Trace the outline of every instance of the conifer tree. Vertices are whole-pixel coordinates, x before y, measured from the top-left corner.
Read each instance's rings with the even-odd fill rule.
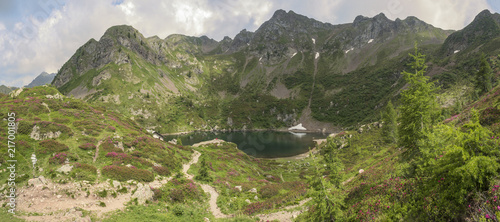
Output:
[[[401,93],[400,120],[400,125],[398,131],[399,137],[398,141],[399,145],[405,147],[408,155],[413,156],[418,151],[417,142],[425,137],[425,132],[431,128],[433,121],[436,117],[437,105],[435,98],[436,87],[433,82],[429,82],[427,76],[424,76],[427,66],[425,64],[425,56],[419,52],[416,42],[415,44],[415,54],[410,54],[410,55],[414,61],[410,64],[414,72],[403,72],[404,77],[409,86],[406,90]]]
[[[213,181],[213,179],[209,174],[208,169],[208,165],[206,162],[205,157],[201,158],[200,167],[198,171],[198,175],[194,178],[201,181],[203,181],[209,182]]]
[[[382,130],[382,136],[385,142],[388,143],[392,143],[396,142],[397,138],[397,115],[395,111],[391,101],[389,101],[385,108],[385,110],[382,114],[382,120],[384,123]]]
[[[343,167],[342,163],[337,156],[338,144],[333,141],[328,141],[324,155],[324,163],[319,161],[317,156],[313,155],[313,174],[309,178],[310,189],[312,200],[314,205],[307,214],[308,219],[311,221],[341,221],[344,217],[343,213],[344,197],[343,192],[341,189],[341,176],[338,174]],[[325,170],[329,170],[328,179],[325,176]]]
[[[479,91],[480,95],[485,93],[492,89],[492,73],[491,68],[487,60],[486,59],[484,54],[481,55],[480,65],[480,69],[476,74],[476,87]]]

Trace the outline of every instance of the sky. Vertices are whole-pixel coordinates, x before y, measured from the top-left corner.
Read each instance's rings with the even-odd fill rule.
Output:
[[[495,12],[500,12],[500,0],[330,0],[164,0],[48,0],[0,0],[0,84],[20,87],[28,84],[39,74],[44,71],[51,73],[56,72],[75,52],[79,47],[92,38],[98,40],[109,27],[124,24],[131,25],[147,37],[156,35],[162,39],[171,34],[182,34],[192,36],[200,36],[205,35],[219,41],[225,36],[233,37],[243,29],[254,31],[264,22],[271,18],[274,12],[279,9],[289,10],[323,22],[338,24],[352,22],[357,15],[372,17],[382,12],[389,18],[393,20],[397,18],[403,19],[409,16],[414,16],[438,28],[460,30],[471,22],[478,13],[485,9]]]

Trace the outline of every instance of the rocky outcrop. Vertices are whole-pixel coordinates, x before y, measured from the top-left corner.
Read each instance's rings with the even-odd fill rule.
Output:
[[[142,205],[146,203],[146,201],[152,201],[154,193],[153,192],[149,186],[146,186],[141,183],[140,182],[137,186],[137,190],[136,191],[132,196],[132,198],[137,198],[138,203]]]
[[[47,185],[48,183],[48,181],[43,177],[45,176],[39,176],[39,177],[28,180],[28,186],[35,186],[35,187]]]
[[[73,169],[73,166],[69,164],[64,164],[64,165],[57,169],[56,171],[60,173],[67,174]]]
[[[51,132],[41,133],[40,128],[39,126],[35,125],[30,135],[30,138],[36,140],[41,140],[57,138],[63,133],[61,131]]]

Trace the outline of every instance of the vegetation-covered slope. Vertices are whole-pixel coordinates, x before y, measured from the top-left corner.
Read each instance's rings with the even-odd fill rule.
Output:
[[[451,32],[436,28],[413,17],[402,20],[391,21],[381,14],[373,18],[357,17],[353,23],[338,25],[323,23],[292,12],[277,10],[272,17],[254,32],[242,31],[232,39],[228,37],[219,42],[203,37],[190,37],[179,35],[172,35],[164,39],[154,37],[146,38],[131,26],[115,26],[107,30],[99,41],[91,40],[81,47],[61,69],[52,83],[64,94],[86,99],[92,103],[102,103],[126,116],[134,117],[141,125],[163,132],[203,129],[284,128],[302,122],[307,129],[334,131],[336,126],[349,126],[376,118],[378,111],[388,99],[403,86],[399,73],[402,68],[401,61],[406,59],[406,52],[417,41],[430,47],[442,43]],[[319,125],[317,120],[329,123]]]
[[[15,113],[17,125],[16,144],[17,175],[16,182],[20,184],[32,177],[34,172],[36,176],[41,175],[55,180],[64,181],[68,179],[85,180],[92,182],[102,181],[108,178],[123,181],[134,179],[140,181],[152,181],[156,175],[168,176],[180,168],[182,162],[190,156],[191,150],[183,147],[169,144],[153,138],[140,126],[132,120],[123,118],[117,113],[98,106],[92,106],[81,100],[64,97],[53,87],[41,86],[17,91],[18,95],[9,96],[2,94],[1,101],[2,105],[1,110],[2,119],[7,118],[8,113]],[[55,172],[67,161],[76,169],[68,175]],[[4,151],[1,155],[2,165],[7,163],[9,159],[8,153]],[[1,131],[1,141],[7,141],[7,128],[3,127]],[[35,171],[32,170],[31,155],[36,154],[37,161]],[[3,174],[1,180],[5,181],[9,175]],[[2,149],[7,150],[7,143],[2,143]],[[102,173],[102,177],[98,178],[97,170]]]

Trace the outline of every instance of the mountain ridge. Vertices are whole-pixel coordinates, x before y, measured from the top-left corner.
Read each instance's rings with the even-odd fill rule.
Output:
[[[108,103],[132,118],[140,118],[147,127],[164,129],[169,132],[190,130],[272,128],[287,128],[300,122],[302,114],[330,125],[326,128],[315,123],[305,124],[306,128],[321,131],[336,131],[336,126],[349,126],[373,119],[376,112],[404,86],[398,73],[406,68],[399,62],[407,58],[407,51],[413,48],[415,42],[433,52],[442,45],[453,31],[440,29],[411,16],[404,19],[390,20],[382,13],[372,18],[357,16],[352,23],[334,25],[318,21],[291,11],[278,10],[253,33],[244,29],[233,38],[227,37],[218,42],[206,36],[194,37],[177,34],[170,35],[163,39],[154,36],[146,38],[133,27],[124,25],[110,27],[98,41],[91,39],[78,50],[59,71],[53,83],[65,95],[76,94],[89,101]],[[130,102],[128,109],[121,108],[125,98],[144,98],[143,101]],[[375,96],[364,102],[362,94],[375,92]],[[343,75],[357,75],[358,81],[353,82]],[[352,110],[359,110],[353,118]],[[251,107],[251,112],[240,107]],[[357,84],[365,85],[360,91]],[[170,104],[176,104],[174,109]]]

